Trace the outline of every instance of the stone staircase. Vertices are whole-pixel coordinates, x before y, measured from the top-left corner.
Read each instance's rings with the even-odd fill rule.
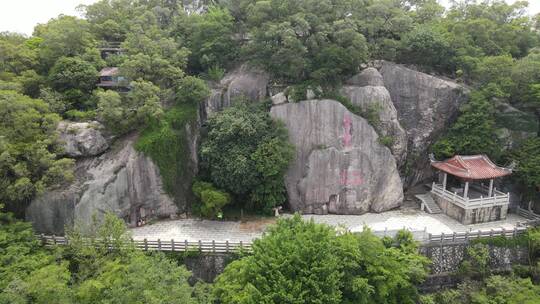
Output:
[[[433,199],[431,195],[432,194],[427,193],[425,194],[418,194],[414,196],[421,201],[422,205],[422,209],[431,214],[437,214],[442,213],[442,211]]]

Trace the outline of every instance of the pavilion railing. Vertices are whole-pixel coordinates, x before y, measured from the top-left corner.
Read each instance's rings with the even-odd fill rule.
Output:
[[[494,191],[492,197],[482,197],[475,199],[465,198],[456,192],[452,192],[446,189],[443,189],[443,184],[436,184],[435,181],[432,185],[432,193],[444,199],[449,201],[458,206],[465,209],[474,209],[486,207],[501,206],[509,204],[509,194],[505,194],[499,191]]]

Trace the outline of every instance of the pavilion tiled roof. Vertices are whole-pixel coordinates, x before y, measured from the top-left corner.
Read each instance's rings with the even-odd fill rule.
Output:
[[[512,173],[511,169],[500,167],[496,165],[485,155],[477,155],[465,156],[457,155],[444,161],[432,161],[430,165],[442,171],[460,178],[472,180],[480,180],[491,179],[506,176]]]

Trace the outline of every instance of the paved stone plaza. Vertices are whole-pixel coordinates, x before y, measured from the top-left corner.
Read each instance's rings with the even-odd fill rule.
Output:
[[[352,231],[361,231],[365,224],[380,235],[386,230],[389,234],[403,228],[415,231],[415,236],[420,239],[429,233],[434,234],[496,229],[504,228],[511,229],[519,222],[524,223],[526,219],[515,214],[509,214],[506,220],[474,225],[463,225],[457,221],[443,214],[429,214],[416,209],[404,209],[375,214],[371,213],[358,216],[350,215],[302,215],[306,219],[312,219],[316,222],[336,226],[341,225]],[[155,240],[159,239],[166,240],[210,241],[214,240],[219,241],[242,242],[249,242],[261,236],[267,226],[275,222],[275,218],[270,218],[251,221],[246,223],[223,221],[213,221],[193,219],[172,220],[162,221],[147,226],[130,229],[134,239],[140,240],[144,239]],[[283,216],[292,216],[287,214]]]

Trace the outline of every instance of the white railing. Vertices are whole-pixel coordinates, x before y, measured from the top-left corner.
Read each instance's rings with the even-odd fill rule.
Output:
[[[455,192],[451,192],[443,188],[441,184],[432,183],[432,193],[444,199],[449,201],[458,206],[465,209],[475,209],[485,207],[501,206],[509,204],[509,194],[505,194],[499,191],[494,191],[494,195],[491,197],[482,197],[475,199],[465,198],[459,195]]]

